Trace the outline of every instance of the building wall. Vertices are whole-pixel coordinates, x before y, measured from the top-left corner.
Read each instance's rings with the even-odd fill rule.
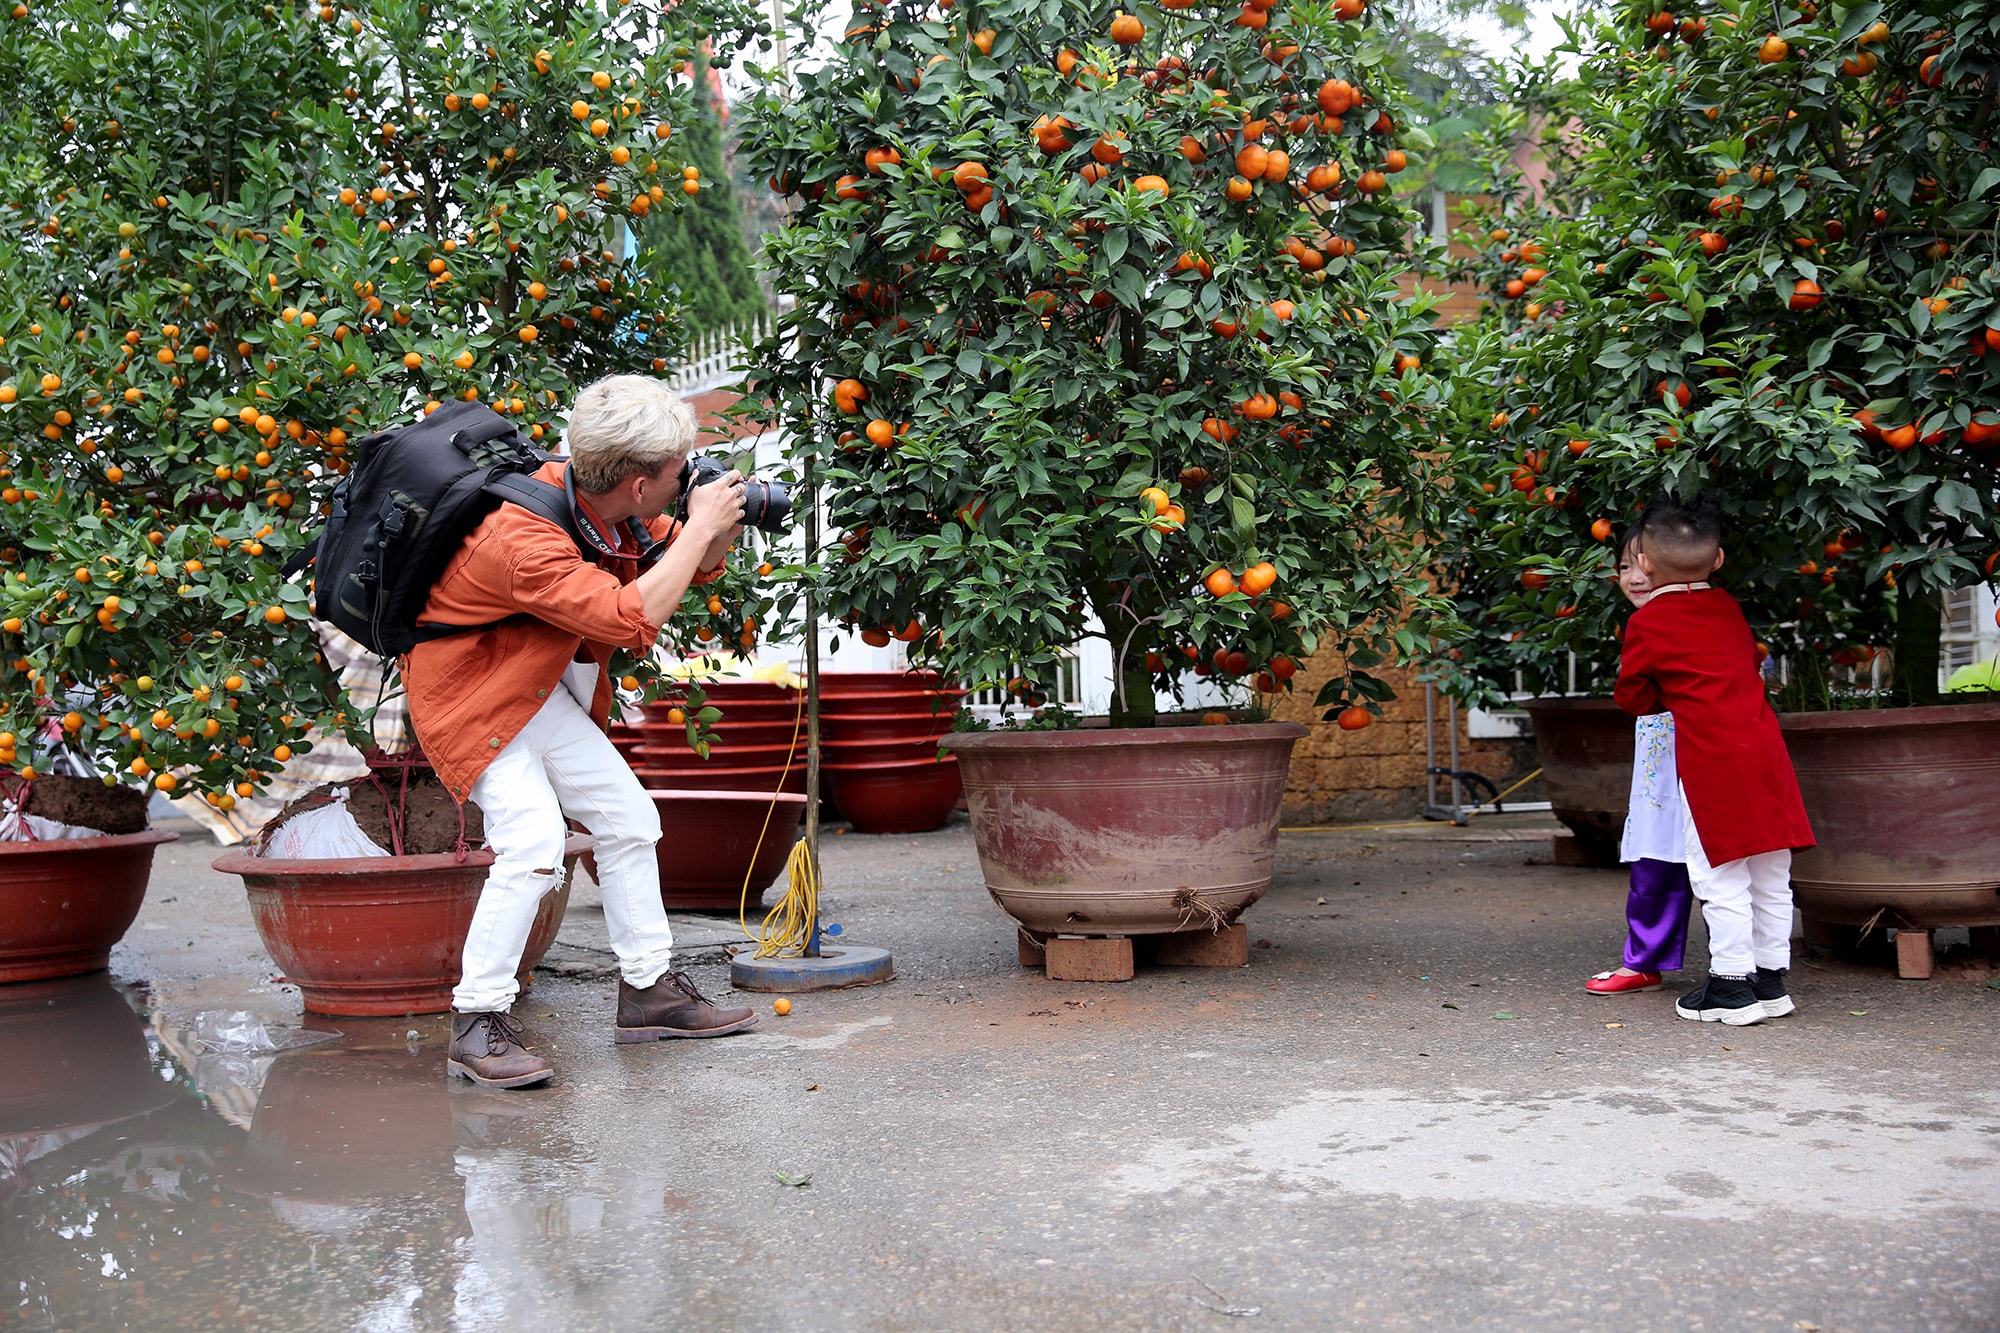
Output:
[[[1286,824],[1346,823],[1417,818],[1426,804],[1425,688],[1411,668],[1391,667],[1375,672],[1394,687],[1397,698],[1385,705],[1385,715],[1363,729],[1343,731],[1334,722],[1322,721],[1311,700],[1340,663],[1331,650],[1318,654],[1295,676],[1290,693],[1266,697],[1274,720],[1302,722],[1312,730],[1294,749],[1282,813]],[[1459,768],[1486,776],[1504,790],[1537,767],[1533,739],[1473,739],[1468,728],[1468,714],[1461,710],[1456,718],[1459,741]],[[1432,726],[1438,766],[1450,764],[1445,699],[1438,697]],[[1508,799],[1516,801],[1545,800],[1537,779]],[[1437,800],[1450,804],[1449,783],[1441,780]]]

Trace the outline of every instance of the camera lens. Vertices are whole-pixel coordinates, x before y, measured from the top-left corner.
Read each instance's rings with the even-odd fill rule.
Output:
[[[782,483],[751,481],[745,487],[744,521],[746,525],[774,533],[784,531],[789,518],[790,508],[789,489]]]

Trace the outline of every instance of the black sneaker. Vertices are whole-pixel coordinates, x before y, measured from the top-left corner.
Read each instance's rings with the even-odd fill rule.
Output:
[[[1733,1026],[1741,1026],[1759,1023],[1766,1017],[1766,1011],[1747,977],[1730,977],[1711,974],[1706,983],[1677,1002],[1675,1012],[1680,1018],[1706,1022],[1714,1021]]]
[[[1775,1018],[1793,1014],[1795,1006],[1787,991],[1786,978],[1787,969],[1771,969],[1759,967],[1751,980],[1752,989],[1763,1009],[1765,1017]]]

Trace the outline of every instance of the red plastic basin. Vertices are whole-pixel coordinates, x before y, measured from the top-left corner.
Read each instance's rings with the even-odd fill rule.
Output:
[[[938,828],[948,820],[962,788],[957,760],[926,759],[852,764],[827,762],[821,770],[840,811],[857,832],[882,834],[920,832]]]
[[[822,719],[823,744],[879,741],[904,742],[934,739],[950,731],[955,719],[955,711],[936,714],[925,712],[829,715]]]

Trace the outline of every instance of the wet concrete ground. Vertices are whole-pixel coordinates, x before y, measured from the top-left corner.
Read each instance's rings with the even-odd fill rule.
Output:
[[[0,992],[0,1329],[1364,1329],[2000,1329],[2000,996],[1987,963],[1949,956],[1932,982],[1898,981],[1884,965],[1819,957],[1794,969],[1798,1016],[1743,1030],[1674,1020],[1673,991],[1599,1000],[1579,982],[1617,959],[1623,875],[1546,865],[1546,824],[1518,815],[1475,825],[1286,835],[1274,890],[1248,917],[1255,946],[1247,970],[1145,972],[1128,985],[1055,984],[1016,965],[1012,928],[985,896],[965,824],[917,837],[827,837],[828,911],[853,941],[891,948],[902,975],[881,989],[799,997],[791,1015],[729,1040],[614,1047],[602,915],[580,886],[561,942],[516,1011],[560,1069],[554,1085],[515,1094],[445,1081],[443,1019],[311,1021],[340,1039],[272,1056],[201,1056],[192,1035],[202,1013],[249,1009],[281,1031],[301,1025],[297,993],[273,979],[234,882],[206,870],[215,849],[197,836],[163,851],[145,910],[105,976]],[[679,919],[697,980],[722,999],[731,920]]]

